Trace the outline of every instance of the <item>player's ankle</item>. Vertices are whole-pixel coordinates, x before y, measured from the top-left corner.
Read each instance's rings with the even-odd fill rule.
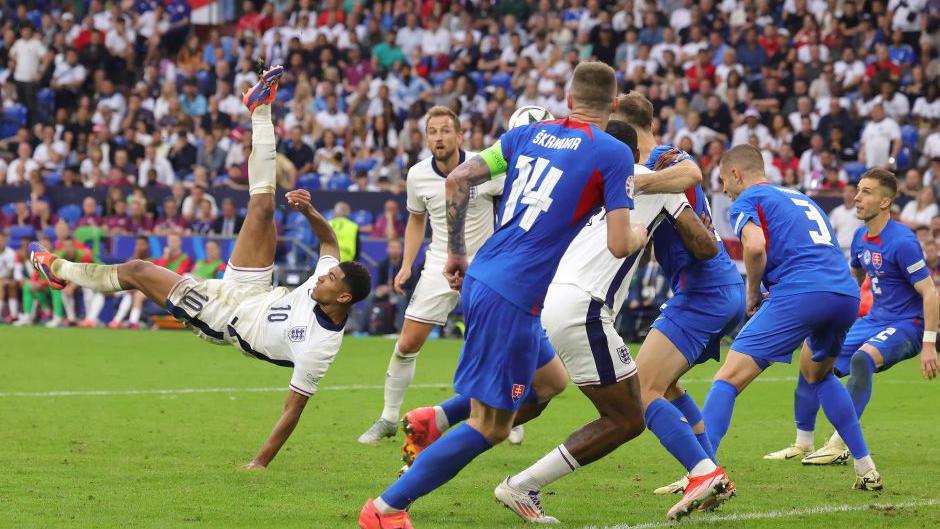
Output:
[[[694,477],[709,474],[715,471],[717,467],[714,462],[709,459],[703,459],[694,466],[689,472],[690,476]]]

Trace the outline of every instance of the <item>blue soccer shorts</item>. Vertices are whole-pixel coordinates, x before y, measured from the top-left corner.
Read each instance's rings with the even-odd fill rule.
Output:
[[[924,327],[921,319],[911,319],[889,322],[875,322],[866,316],[857,320],[848,333],[838,359],[835,364],[834,369],[837,376],[843,377],[849,374],[853,354],[866,344],[876,348],[882,355],[884,363],[876,372],[884,371],[905,360],[917,356],[921,350]]]
[[[731,347],[734,351],[751,356],[763,368],[774,362],[790,363],[794,351],[806,340],[814,361],[819,362],[839,355],[847,333],[857,317],[859,301],[856,297],[828,292],[809,292],[780,297],[770,296],[739,332]]]
[[[690,366],[703,363],[710,359],[719,360],[721,339],[732,332],[745,320],[745,295],[743,285],[726,285],[708,291],[696,292],[681,292],[664,304],[660,315],[651,326],[663,333],[685,357]]]
[[[454,387],[457,393],[473,398],[493,408],[514,411],[529,398],[533,377],[536,370],[551,361],[556,355],[549,342],[538,315],[531,314],[514,305],[485,284],[470,277],[465,277],[462,289],[462,299],[466,328],[465,340],[454,378]]]

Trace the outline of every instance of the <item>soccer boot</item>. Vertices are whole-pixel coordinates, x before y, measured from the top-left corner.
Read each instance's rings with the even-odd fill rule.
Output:
[[[361,444],[376,445],[384,438],[390,438],[395,436],[397,429],[397,424],[393,422],[380,418],[365,432],[359,436],[358,441]]]
[[[405,439],[401,449],[402,453],[402,459],[407,467],[412,465],[416,457],[426,448],[440,437],[441,433],[437,427],[435,411],[433,407],[422,407],[408,412],[402,419],[402,429],[405,434]]]
[[[269,68],[262,73],[258,82],[243,95],[243,102],[251,114],[258,105],[269,105],[275,100],[276,96],[277,85],[284,72],[283,66],[277,65]]]
[[[853,489],[871,491],[879,491],[883,490],[883,482],[880,474],[873,468],[861,476],[857,476],[854,484],[853,485]]]
[[[540,492],[532,490],[528,491],[523,491],[515,488],[509,485],[509,478],[507,477],[495,488],[494,493],[496,499],[506,507],[524,520],[534,523],[545,524],[550,524],[559,523],[559,520],[553,517],[545,515],[541,505]]]
[[[733,485],[729,477],[720,466],[710,473],[700,476],[693,476],[689,478],[689,483],[684,492],[682,499],[673,506],[667,513],[666,518],[672,520],[677,520],[697,509],[712,510],[731,497],[734,493]]]
[[[521,445],[524,440],[524,425],[519,425],[514,427],[513,427],[507,439],[508,442],[513,445]]]
[[[794,443],[786,448],[764,455],[762,459],[769,460],[782,460],[801,459],[814,451],[813,447]]]
[[[845,464],[851,456],[848,448],[842,439],[834,435],[824,446],[806,455],[801,461],[803,465],[820,465]]]
[[[52,272],[51,266],[54,261],[59,258],[57,255],[53,254],[36,242],[33,242],[28,245],[29,257],[33,266],[46,281],[50,288],[56,290],[62,290],[67,284],[67,282],[55,276]]]
[[[358,525],[360,529],[414,529],[407,512],[403,511],[390,514],[382,514],[375,507],[373,499],[368,499],[359,514]]]
[[[653,492],[658,495],[676,494],[680,494],[684,492],[689,483],[689,477],[687,475],[670,484],[656,488]]]

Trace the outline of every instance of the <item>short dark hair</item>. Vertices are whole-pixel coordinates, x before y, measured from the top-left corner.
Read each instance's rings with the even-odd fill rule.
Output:
[[[625,121],[615,120],[610,120],[605,131],[609,134],[628,146],[632,151],[635,161],[638,160],[638,139],[636,129]]]
[[[898,188],[897,179],[894,173],[885,169],[878,168],[874,168],[868,170],[861,175],[860,179],[872,179],[877,181],[882,188],[888,191],[889,198],[893,200],[896,197]]]
[[[579,63],[574,70],[570,90],[570,94],[575,104],[581,104],[591,109],[608,113],[612,107],[618,86],[615,71],[607,64],[595,61]]]
[[[647,130],[651,130],[654,111],[652,103],[641,93],[634,91],[617,96],[618,107],[613,117],[626,122],[636,128]]]
[[[367,268],[359,262],[353,261],[345,261],[338,265],[344,274],[343,282],[347,285],[352,299],[349,304],[352,305],[366,298],[369,294],[371,290],[371,275]]]
[[[752,145],[748,144],[740,144],[725,152],[720,161],[722,166],[727,165],[737,167],[745,171],[763,173],[765,168],[763,157],[760,150]]]

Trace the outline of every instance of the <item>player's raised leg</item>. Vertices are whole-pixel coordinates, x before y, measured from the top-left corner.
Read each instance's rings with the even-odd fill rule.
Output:
[[[277,241],[276,227],[274,223],[274,195],[276,188],[276,141],[270,106],[276,96],[277,84],[284,71],[282,66],[273,66],[262,73],[261,78],[243,97],[243,102],[251,113],[252,125],[252,151],[248,159],[249,199],[246,216],[228,263],[237,270],[265,272],[271,269],[274,260]]]

